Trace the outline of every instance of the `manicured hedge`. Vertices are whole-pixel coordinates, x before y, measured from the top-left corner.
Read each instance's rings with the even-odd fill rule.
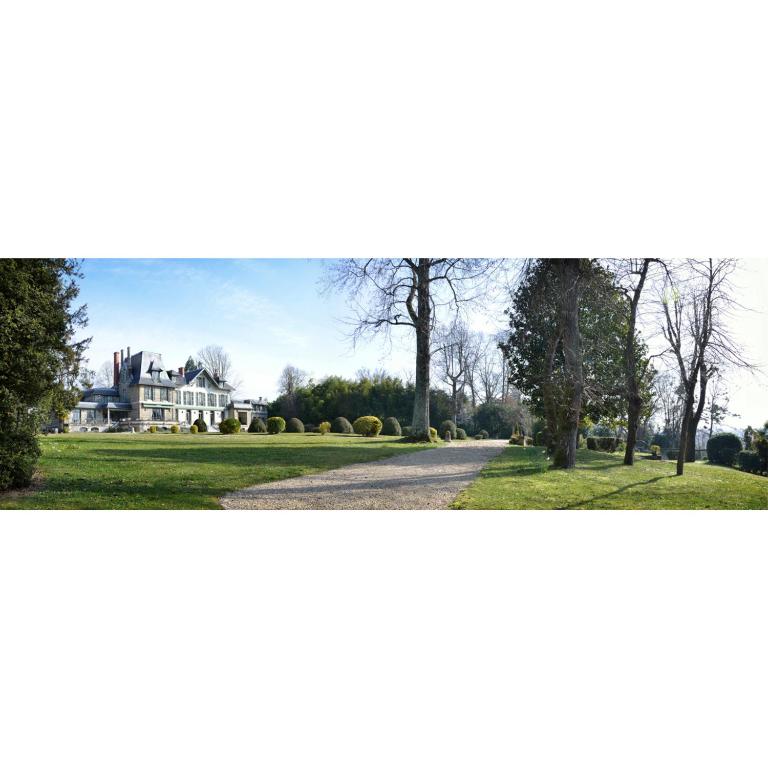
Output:
[[[451,439],[456,439],[457,435],[457,426],[452,420],[446,420],[441,423],[439,433],[440,431],[440,435],[444,437],[446,433],[450,433]]]
[[[303,422],[297,418],[289,418],[286,425],[285,431],[288,433],[305,433],[305,428]]]
[[[761,471],[761,464],[760,457],[756,451],[740,451],[738,455],[738,465],[741,470],[749,472],[757,473]]]
[[[707,455],[710,463],[726,466],[732,466],[736,457],[742,449],[742,443],[737,435],[730,433],[720,433],[709,439],[707,445]]]
[[[475,435],[475,439],[481,440],[484,439],[488,439],[489,435],[488,431],[483,429]]]
[[[382,421],[375,416],[360,416],[352,425],[355,433],[365,437],[374,437],[378,436],[382,429]]]
[[[394,417],[388,417],[384,419],[381,434],[388,436],[402,436],[402,430],[398,420]]]
[[[282,417],[276,416],[267,418],[267,430],[269,434],[278,434],[284,431],[286,427],[286,422]]]
[[[468,439],[466,431],[462,428],[457,427],[457,436],[456,436],[458,440],[464,440]]]
[[[620,444],[618,438],[605,436],[591,436],[586,439],[587,449],[596,451],[615,452]]]
[[[234,418],[228,418],[221,421],[219,425],[219,432],[222,434],[233,434],[240,433],[241,429],[241,425],[238,419]]]
[[[197,425],[193,423],[190,427],[190,433],[192,434],[196,434],[198,433],[198,429]]]
[[[263,434],[267,432],[267,428],[265,424],[259,417],[252,419],[252,420],[248,428],[248,433],[258,433]]]
[[[344,416],[339,416],[332,421],[331,432],[339,434],[353,434],[353,429],[352,424]]]
[[[208,427],[206,423],[202,418],[198,417],[194,422],[194,426],[197,426],[197,431],[203,433],[208,431]]]
[[[325,434],[331,431],[331,423],[327,421],[322,421],[318,426],[318,432],[321,434]]]

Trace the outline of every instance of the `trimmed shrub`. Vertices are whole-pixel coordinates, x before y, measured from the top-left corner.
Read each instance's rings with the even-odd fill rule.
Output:
[[[457,432],[456,438],[459,440],[464,440],[468,439],[467,434],[465,430],[457,427],[456,434]]]
[[[37,440],[34,435],[21,432],[0,433],[0,490],[28,487],[31,482],[39,456],[41,451]]]
[[[707,445],[707,455],[710,463],[726,466],[732,466],[736,457],[742,449],[742,444],[740,439],[735,434],[729,433],[720,433],[709,439]]]
[[[388,417],[384,419],[381,434],[388,436],[402,436],[402,430],[398,420],[394,417]]]
[[[655,459],[660,459],[662,450],[660,445],[656,444],[652,444],[650,447],[651,456]]]
[[[381,431],[383,426],[381,420],[374,416],[362,416],[355,420],[352,426],[355,433],[365,437],[376,437]]]
[[[221,421],[219,425],[219,430],[221,434],[236,434],[240,432],[242,426],[237,418],[228,418]]]
[[[318,432],[321,434],[326,434],[331,431],[331,423],[327,421],[322,421],[318,426]]]
[[[602,436],[591,436],[586,438],[586,446],[589,450],[609,452],[615,452],[620,445],[619,441],[616,437]]]
[[[194,421],[194,425],[197,426],[197,432],[204,433],[208,431],[208,427],[206,423],[202,418],[198,417],[199,418]]]
[[[286,424],[285,431],[288,433],[305,433],[305,428],[303,423],[300,419],[293,417],[295,418],[289,418]]]
[[[282,417],[278,416],[274,416],[267,419],[267,430],[269,434],[278,434],[284,431],[286,427],[286,422]]]
[[[756,451],[743,451],[738,452],[738,464],[740,469],[747,472],[758,473],[761,469],[760,457]]]
[[[481,440],[484,439],[488,439],[489,435],[488,431],[483,429],[475,435],[475,439]]]
[[[760,469],[764,474],[768,469],[768,430],[764,430],[763,434],[759,434],[753,438],[753,446],[759,456],[760,464]]]
[[[179,427],[177,424],[173,424],[170,429],[171,433],[176,434],[180,433],[179,432]]]
[[[410,426],[403,426],[405,427],[401,427],[402,436],[405,437],[410,437],[412,434],[412,427]]]
[[[198,433],[198,429],[197,425],[193,423],[190,427],[190,433],[192,434],[196,434]]]
[[[438,436],[437,429],[432,427],[429,428],[430,439],[432,442],[436,442],[438,440]]]
[[[150,426],[148,431],[153,434],[156,433],[157,433],[157,426],[155,425],[151,425],[153,426]]]
[[[64,425],[62,428],[62,433],[68,433],[70,432],[70,428],[68,425]]]
[[[248,433],[258,433],[263,434],[267,432],[267,428],[265,424],[259,417],[252,419],[252,420],[248,428]]]
[[[444,435],[448,431],[453,439],[457,438],[457,426],[452,420],[446,420],[441,423],[440,428],[440,434]]]
[[[339,416],[332,421],[331,432],[339,434],[353,434],[353,429],[352,424],[344,416]]]

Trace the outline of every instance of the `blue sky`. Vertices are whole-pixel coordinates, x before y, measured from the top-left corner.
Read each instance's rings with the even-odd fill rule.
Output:
[[[318,377],[328,374],[354,375],[360,368],[384,367],[394,373],[403,374],[412,366],[411,344],[406,329],[395,335],[391,346],[379,341],[366,342],[353,351],[343,319],[347,314],[344,296],[322,295],[319,284],[324,269],[322,260],[144,259],[85,259],[83,265],[80,300],[88,305],[89,323],[85,334],[93,337],[89,352],[89,367],[96,369],[112,358],[112,352],[130,346],[132,351],[147,350],[162,353],[166,367],[178,367],[205,345],[218,343],[230,353],[235,370],[243,382],[240,392],[245,396],[275,396],[277,377],[288,362]]]
[[[326,259],[87,259],[82,262],[81,300],[88,305],[89,324],[85,334],[93,337],[89,352],[89,367],[96,369],[112,358],[112,352],[130,346],[133,352],[147,350],[161,353],[168,368],[181,366],[204,345],[219,344],[230,353],[236,374],[242,381],[240,395],[272,398],[276,393],[278,376],[288,362],[318,378],[331,373],[353,377],[360,368],[382,368],[404,377],[413,371],[413,343],[407,328],[393,330],[391,345],[382,339],[367,340],[353,349],[344,320],[348,315],[345,296],[321,294],[320,283]],[[740,415],[725,422],[731,428],[761,424],[768,416],[768,378],[736,372],[730,379],[731,409]],[[767,363],[768,314],[743,311],[734,316],[735,331],[751,360]],[[743,260],[736,281],[740,299],[748,307],[764,309],[765,293],[768,288],[768,260]],[[503,301],[488,301],[488,306],[473,309],[468,319],[474,330],[494,331],[504,329]]]

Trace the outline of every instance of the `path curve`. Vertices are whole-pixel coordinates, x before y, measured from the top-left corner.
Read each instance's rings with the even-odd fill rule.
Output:
[[[377,461],[354,464],[328,471],[252,486],[226,495],[219,500],[225,509],[447,509],[458,493],[472,481],[487,462],[502,451],[509,444],[504,440],[456,441],[434,449],[414,452]]]

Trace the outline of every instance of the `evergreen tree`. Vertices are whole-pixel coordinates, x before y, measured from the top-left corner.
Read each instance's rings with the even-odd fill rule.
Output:
[[[80,276],[77,262],[70,260],[44,259],[9,259],[0,261],[0,490],[30,485],[40,451],[35,432],[53,411],[60,416],[71,410],[80,394],[75,387],[82,355],[90,339],[73,343],[74,330],[86,324],[85,306],[75,309],[71,306],[80,291],[76,281]]]

